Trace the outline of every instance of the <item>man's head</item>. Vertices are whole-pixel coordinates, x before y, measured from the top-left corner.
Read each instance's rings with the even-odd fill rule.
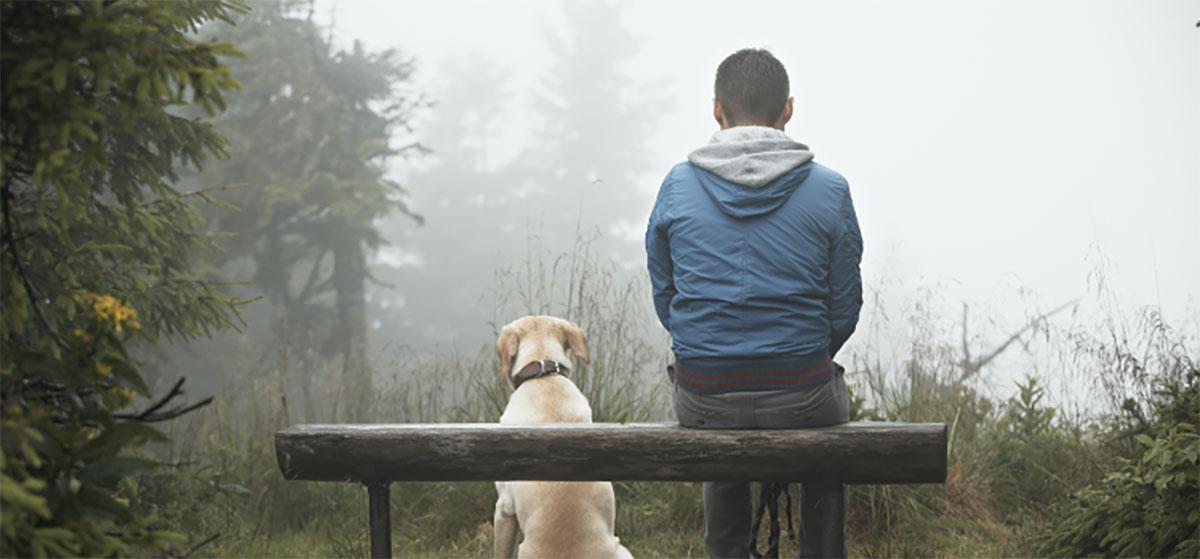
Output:
[[[714,117],[723,129],[735,126],[755,125],[772,127],[782,130],[792,115],[793,100],[789,95],[789,82],[786,69],[768,50],[747,48],[735,52],[722,61],[717,70],[714,89]]]

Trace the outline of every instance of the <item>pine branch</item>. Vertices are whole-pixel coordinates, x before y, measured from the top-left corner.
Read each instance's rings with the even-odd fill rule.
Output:
[[[2,200],[3,224],[3,235],[4,243],[13,257],[15,267],[19,278],[34,311],[40,322],[57,345],[63,348],[68,346],[46,317],[40,305],[41,298],[31,284],[23,263],[14,238],[13,213],[12,205],[14,197],[7,183],[0,191],[0,200]],[[10,177],[5,177],[7,182]]]

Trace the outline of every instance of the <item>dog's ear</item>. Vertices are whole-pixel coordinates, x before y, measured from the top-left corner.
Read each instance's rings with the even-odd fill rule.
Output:
[[[498,376],[508,379],[510,375],[514,361],[517,355],[519,344],[519,334],[513,326],[510,325],[503,328],[498,339],[496,349],[500,365]]]
[[[566,340],[565,346],[577,357],[587,364],[590,364],[590,358],[587,340],[583,331],[578,327],[568,322],[563,325],[563,330]]]

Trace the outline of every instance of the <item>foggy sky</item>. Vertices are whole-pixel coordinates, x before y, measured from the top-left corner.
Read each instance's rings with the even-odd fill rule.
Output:
[[[627,26],[644,40],[644,50],[626,70],[631,85],[670,101],[649,144],[653,171],[645,174],[625,221],[606,226],[606,233],[640,245],[649,208],[664,173],[717,129],[711,118],[712,77],[721,58],[741,47],[770,48],[789,69],[797,113],[786,131],[849,180],[866,244],[862,271],[867,288],[886,297],[913,300],[934,292],[946,301],[999,305],[1018,322],[1031,305],[1043,308],[1089,293],[1089,274],[1101,268],[1124,305],[1161,304],[1168,319],[1196,328],[1200,272],[1200,105],[1200,2],[1035,2],[1006,0],[991,2],[618,2]],[[339,43],[359,39],[372,48],[397,47],[418,58],[420,84],[436,100],[439,66],[463,56],[483,56],[511,75],[511,107],[489,152],[498,162],[517,153],[530,134],[531,124],[520,115],[537,100],[530,94],[549,71],[545,35],[558,32],[561,5],[554,1],[326,0],[316,8],[320,21],[333,22]],[[629,266],[643,266],[640,250],[630,250]],[[398,162],[394,174],[403,179],[411,165]]]
[[[645,176],[641,213],[630,216],[631,236],[638,238],[662,174],[712,134],[711,83],[716,64],[728,53],[745,46],[769,47],[789,68],[797,110],[788,132],[849,178],[868,245],[865,266],[869,277],[885,273],[917,278],[954,280],[965,297],[983,298],[1001,280],[1028,286],[1050,298],[1077,295],[1093,265],[1087,257],[1099,249],[1115,264],[1123,295],[1172,307],[1185,305],[1200,283],[1200,234],[1191,222],[1200,207],[1200,87],[1200,2],[1006,2],[746,3],[695,3],[649,2],[624,4],[626,24],[647,42],[639,63],[626,69],[632,82],[652,84],[673,102],[652,145],[659,171]],[[373,48],[399,47],[418,58],[421,77],[436,98],[437,66],[451,56],[481,53],[511,72],[517,89],[528,88],[545,70],[544,34],[554,30],[557,2],[513,1],[503,2],[342,0],[320,4],[317,12],[328,22],[331,8],[339,41],[357,38]],[[522,133],[519,116],[508,122],[515,145]]]

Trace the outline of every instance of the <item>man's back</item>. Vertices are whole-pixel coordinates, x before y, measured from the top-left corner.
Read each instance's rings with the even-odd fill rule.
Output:
[[[861,301],[858,261],[861,254],[861,240],[846,181],[836,172],[812,161],[812,153],[777,129],[743,125],[718,132],[711,143],[693,152],[687,162],[674,166],[661,187],[647,233],[647,246],[656,310],[673,337],[673,349],[685,370],[703,377],[681,375],[683,388],[697,392],[794,388],[828,379],[828,375],[800,374],[801,370],[818,368],[854,330]],[[797,372],[791,375],[740,377],[720,373],[729,369]],[[718,380],[719,390],[709,388]]]

